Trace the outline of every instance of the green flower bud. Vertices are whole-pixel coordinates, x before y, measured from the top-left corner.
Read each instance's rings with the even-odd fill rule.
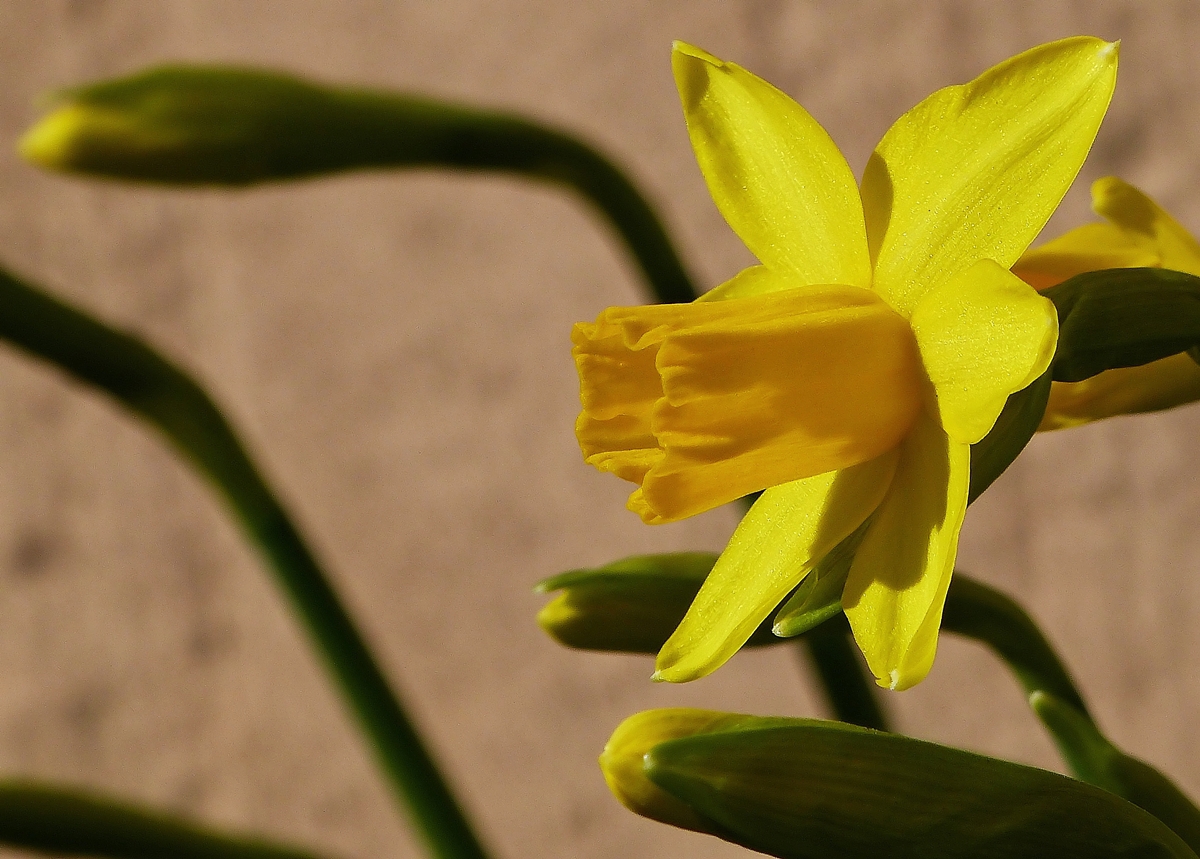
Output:
[[[646,755],[658,744],[671,740],[735,726],[753,717],[689,708],[672,708],[646,711],[627,718],[614,732],[599,758],[601,769],[610,790],[622,804],[639,815],[682,828],[712,834],[720,834],[713,823],[700,816],[689,806],[665,791],[647,778],[644,768]]]
[[[545,580],[535,587],[539,593],[560,592],[538,615],[537,621],[547,633],[566,646],[581,649],[652,654],[657,652],[681,621],[717,557],[714,553],[692,552],[629,557],[599,568],[571,571]],[[769,621],[763,623],[747,643],[751,646],[773,644],[782,641],[771,632]]]
[[[1173,830],[1139,807],[1109,792],[1054,773],[909,738],[832,722],[670,709],[639,713],[618,727],[600,759],[609,788],[629,808],[652,819],[710,834],[782,859],[847,859],[888,856],[970,859],[1020,856],[1026,859],[1107,859],[1134,856],[1192,859],[1195,855]]]
[[[178,183],[241,184],[265,179],[308,174],[344,166],[355,147],[348,133],[365,119],[353,108],[369,106],[361,95],[323,88],[283,75],[244,69],[169,66],[154,69],[129,77],[55,93],[51,100],[58,105],[20,140],[20,152],[27,160],[51,170],[92,173],[122,178]]]
[[[583,150],[582,146],[516,118],[393,93],[320,85],[279,73],[227,67],[164,66],[123,78],[60,91],[49,98],[55,109],[28,131],[18,145],[23,158],[48,169],[164,183],[237,185],[354,169],[429,165],[509,169],[537,174],[538,165],[553,160],[548,148]]]

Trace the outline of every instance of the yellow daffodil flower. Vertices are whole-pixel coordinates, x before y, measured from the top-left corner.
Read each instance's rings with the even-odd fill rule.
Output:
[[[1066,193],[1093,141],[1116,83],[1117,45],[1081,36],[1034,48],[995,67],[971,83],[938,91],[903,116],[886,134],[867,165],[861,188],[827,132],[792,99],[746,70],[685,44],[675,44],[673,66],[694,150],[715,203],[760,262],[690,305],[611,308],[572,332],[583,406],[576,431],[587,462],[638,484],[628,503],[648,524],[678,520],[758,490],[765,490],[739,526],[682,622],[658,655],[655,679],[683,682],[710,673],[731,656],[775,607],[833,547],[869,521],[845,586],[842,606],[879,684],[902,690],[920,681],[930,669],[968,494],[970,444],[986,435],[1007,399],[1046,370],[1056,344],[1057,318],[1052,304],[1009,271]]]
[[[1160,267],[1200,276],[1200,243],[1150,197],[1117,177],[1105,177],[1092,184],[1093,210],[1107,222],[1084,225],[1024,254],[1012,271],[1040,291],[1080,273],[1108,268]],[[1110,370],[1078,383],[1054,382],[1040,431],[1069,428],[1116,415],[1157,411],[1200,400],[1200,367],[1185,352],[1141,366]]]

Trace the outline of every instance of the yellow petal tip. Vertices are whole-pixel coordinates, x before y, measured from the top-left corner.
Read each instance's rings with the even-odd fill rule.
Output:
[[[685,56],[701,61],[719,68],[724,66],[725,62],[704,50],[698,47],[679,40],[674,40],[672,44],[672,50],[674,54]]]
[[[888,682],[886,685],[889,690],[895,691],[899,685],[900,681],[900,673],[898,669],[894,669],[889,673]]]

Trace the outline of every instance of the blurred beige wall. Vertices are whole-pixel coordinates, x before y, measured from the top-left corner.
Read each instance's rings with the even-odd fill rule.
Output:
[[[247,437],[328,564],[501,857],[734,857],[745,851],[643,821],[621,810],[606,792],[593,759],[619,719],[644,707],[683,704],[774,714],[820,714],[820,704],[790,647],[740,656],[713,677],[681,688],[651,685],[647,660],[562,651],[537,630],[531,585],[544,575],[637,552],[722,546],[735,521],[731,510],[652,529],[622,509],[626,486],[583,465],[571,434],[578,394],[566,344],[569,326],[611,304],[639,301],[639,286],[621,250],[583,207],[561,193],[504,179],[421,173],[346,177],[242,192],[171,192],[43,175],[17,161],[11,149],[43,91],[168,60],[232,61],[512,108],[581,131],[624,162],[654,195],[700,280],[710,286],[744,267],[749,257],[711,206],[688,146],[667,62],[672,38],[687,39],[749,67],[797,97],[829,128],[857,171],[890,121],[925,95],[1034,44],[1079,32],[1123,40],[1119,90],[1090,162],[1051,231],[1087,218],[1087,182],[1112,171],[1143,186],[1194,229],[1200,229],[1200,9],[1195,2],[733,2],[368,2],[364,0],[0,0],[0,261],[151,341],[203,378]],[[97,395],[6,348],[0,350],[0,770],[98,787],[213,821],[296,838],[339,857],[419,856],[382,783],[272,584],[212,496],[152,435]],[[1199,793],[1200,579],[1200,409],[1042,436],[969,515],[960,565],[1021,599],[1061,649],[1114,739]],[[1058,765],[1011,679],[986,652],[947,637],[930,680],[888,701],[907,732],[1046,766]]]

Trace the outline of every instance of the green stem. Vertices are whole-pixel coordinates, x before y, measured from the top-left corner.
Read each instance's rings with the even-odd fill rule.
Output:
[[[348,90],[336,93],[344,111],[331,161],[375,167],[430,167],[507,172],[568,187],[592,204],[622,239],[643,273],[647,284],[659,303],[682,303],[694,300],[697,292],[664,227],[650,204],[623,172],[597,150],[573,136],[514,115],[459,107],[380,92]]]
[[[999,591],[956,571],[953,576],[947,595],[941,626],[947,631],[975,639],[991,648],[1013,671],[1028,696],[1036,692],[1047,692],[1068,703],[1086,715],[1088,710],[1068,671],[1036,624],[1016,602]]]
[[[0,271],[0,335],[35,356],[55,364],[78,379],[105,391],[158,429],[204,475],[231,506],[242,528],[262,553],[303,622],[324,661],[372,745],[378,759],[432,854],[440,859],[481,859],[486,855],[442,775],[334,591],[287,514],[264,481],[226,420],[196,382],[135,338],[110,328]]]
[[[882,731],[890,730],[882,703],[868,683],[857,653],[843,623],[829,622],[816,627],[800,638],[799,646],[820,680],[835,718],[840,721]]]
[[[654,209],[621,170],[594,148],[571,135],[513,114],[460,106],[387,91],[327,86],[272,72],[216,66],[165,66],[64,91],[56,97],[65,107],[33,129],[20,144],[25,157],[52,169],[172,184],[242,185],[354,170],[426,167],[502,172],[561,185],[576,191],[603,215],[628,248],[659,302],[686,302],[696,298],[696,290]]]
[[[126,859],[315,859],[314,854],[302,848],[276,844],[254,837],[227,835],[194,823],[75,790],[67,790],[21,781],[0,781],[0,843],[15,848],[58,855],[76,855]]]
[[[1014,672],[1026,692],[1031,707],[1043,723],[1075,777],[1119,795],[1159,818],[1200,854],[1200,811],[1170,779],[1149,765],[1124,753],[1106,738],[1095,723],[1071,677],[1038,627],[1016,602],[1005,595],[956,571],[948,592],[942,624],[946,630],[975,639],[989,646]]]

